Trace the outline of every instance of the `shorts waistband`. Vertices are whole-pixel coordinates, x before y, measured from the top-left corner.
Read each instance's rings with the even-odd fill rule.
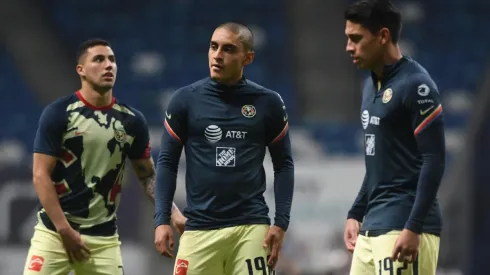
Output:
[[[394,230],[391,229],[389,230],[362,230],[358,233],[361,235],[367,237],[376,237],[387,234],[388,233]]]
[[[81,228],[80,225],[69,221],[70,226],[81,234],[83,235],[94,236],[109,237],[115,235],[117,231],[116,219],[109,221],[87,228]],[[39,215],[41,221],[46,228],[52,231],[56,232],[56,228],[45,212]]]

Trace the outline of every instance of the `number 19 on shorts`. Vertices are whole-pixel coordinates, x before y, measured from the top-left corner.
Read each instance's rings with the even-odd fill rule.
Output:
[[[246,260],[246,264],[248,269],[249,275],[255,275],[259,274],[264,275],[275,275],[275,271],[271,270],[273,269],[267,265],[268,259],[269,261],[270,256],[267,256],[267,261],[264,257],[260,256],[253,259],[248,259]]]

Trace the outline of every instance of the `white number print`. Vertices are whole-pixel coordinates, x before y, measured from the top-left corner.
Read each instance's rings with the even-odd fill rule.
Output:
[[[369,156],[374,156],[375,154],[375,135],[373,134],[365,134],[365,145],[366,155]]]

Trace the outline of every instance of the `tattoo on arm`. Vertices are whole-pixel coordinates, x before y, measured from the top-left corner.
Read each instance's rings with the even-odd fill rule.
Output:
[[[146,194],[150,200],[154,203],[154,191],[156,175],[155,169],[151,166],[141,164],[136,166],[137,173],[140,182],[145,191]]]
[[[145,178],[140,178],[140,181],[145,190],[145,192],[151,201],[154,202],[154,195],[155,179],[155,175],[150,176]]]

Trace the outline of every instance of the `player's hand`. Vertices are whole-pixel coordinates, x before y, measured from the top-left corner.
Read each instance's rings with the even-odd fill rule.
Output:
[[[69,259],[71,263],[75,261],[82,262],[88,260],[91,252],[89,248],[85,244],[81,238],[80,233],[75,230],[71,227],[69,227],[58,230],[58,232],[61,238]]]
[[[172,220],[171,218],[172,226],[181,236],[183,234],[186,221],[187,221],[187,218],[184,216],[179,212],[179,213],[172,214]]]
[[[392,254],[392,260],[402,262],[413,263],[416,259],[418,255],[419,248],[420,242],[420,235],[407,229],[403,229],[403,230],[398,237],[395,244]]]
[[[344,242],[346,247],[349,252],[353,253],[356,243],[360,229],[360,222],[354,219],[347,219],[344,234]]]
[[[158,252],[162,255],[171,258],[173,258],[173,254],[171,252],[174,248],[174,238],[172,228],[168,225],[159,225],[155,230],[155,246]]]
[[[275,226],[270,227],[270,228],[264,240],[263,245],[264,248],[268,248],[272,251],[270,257],[268,261],[268,265],[274,270],[276,265],[279,258],[279,254],[281,249],[285,234],[285,231],[279,227],[274,225]]]

